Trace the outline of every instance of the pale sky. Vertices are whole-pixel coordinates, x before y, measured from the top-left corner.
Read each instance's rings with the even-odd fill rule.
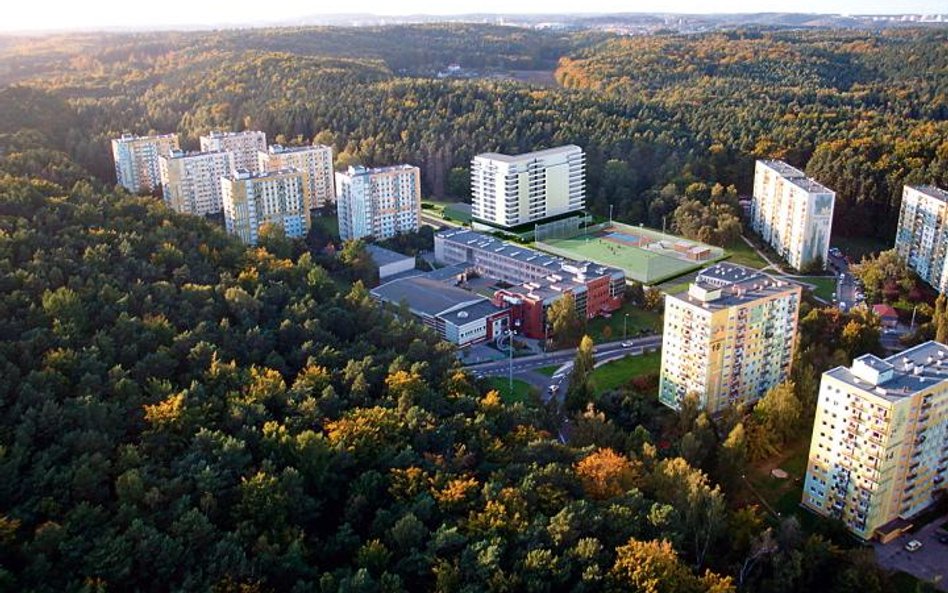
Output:
[[[258,24],[320,14],[349,13],[369,13],[381,15],[493,13],[541,13],[548,14],[577,12],[578,6],[584,12],[655,12],[700,13],[785,12],[854,14],[948,13],[948,0],[719,0],[715,2],[691,0],[587,0],[581,2],[558,0],[439,0],[347,0],[343,2],[320,0],[280,0],[271,4],[254,0],[11,0],[3,9],[0,18],[0,31],[134,27],[167,27],[195,25]]]

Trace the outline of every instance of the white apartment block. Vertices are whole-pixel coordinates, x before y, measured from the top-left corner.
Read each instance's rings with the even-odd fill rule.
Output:
[[[939,292],[945,293],[948,288],[948,268],[946,258],[948,250],[948,192],[933,186],[904,186],[898,228],[896,236],[895,248],[900,257],[906,261],[908,267]]]
[[[179,148],[179,142],[177,134],[171,134],[151,136],[137,136],[124,133],[120,138],[111,140],[112,150],[116,173],[117,183],[135,194],[143,191],[152,192],[160,186],[160,170],[159,157],[168,155]]]
[[[885,359],[868,354],[854,360],[851,368],[839,367],[823,373],[813,429],[802,502],[808,508],[821,515],[842,520],[852,533],[867,540],[876,536],[886,540],[909,520],[932,505],[936,496],[945,491],[945,478],[948,467],[948,346],[931,341]]]
[[[381,168],[349,167],[346,173],[336,173],[337,210],[340,236],[344,240],[356,239],[371,236],[378,240],[389,238],[400,233],[417,231],[420,223],[420,170],[416,167],[408,165]]]
[[[333,152],[331,146],[317,145],[298,147],[285,147],[281,145],[271,145],[266,152],[258,152],[258,169],[262,171],[294,168],[308,173],[307,194],[308,204],[311,209],[321,208],[335,200],[333,161]]]
[[[232,152],[209,152],[187,153],[175,149],[170,155],[160,157],[159,161],[163,198],[166,204],[179,213],[195,215],[205,215],[220,212],[222,208],[222,190],[221,177],[229,176],[234,167]]]
[[[214,131],[208,134],[200,136],[200,146],[202,152],[223,151],[233,152],[235,171],[241,169],[252,172],[259,172],[258,153],[267,150],[267,144],[265,132],[259,131],[227,132]]]
[[[240,170],[233,177],[221,177],[223,208],[226,228],[229,233],[236,235],[247,244],[256,245],[260,228],[265,223],[280,225],[288,237],[300,238],[307,234],[310,224],[310,211],[305,199],[306,174],[295,169],[257,173]]]
[[[753,197],[751,205],[751,222],[753,230],[796,270],[803,269],[815,261],[820,261],[825,268],[829,248],[835,197],[835,192],[808,178],[799,170],[781,161],[758,160],[756,164]]]
[[[721,412],[728,407],[755,402],[773,387],[788,378],[797,341],[797,328],[802,289],[799,285],[776,279],[752,269],[728,263],[719,263],[701,271],[685,293],[666,295],[659,395],[660,402],[674,409],[679,409],[681,400],[690,393],[698,396],[701,408],[711,413]]]
[[[538,221],[570,212],[581,212],[585,206],[585,154],[580,147],[573,145],[559,147],[515,156],[493,153],[486,153],[475,156],[471,164],[472,204],[473,221],[496,227],[507,228]]]

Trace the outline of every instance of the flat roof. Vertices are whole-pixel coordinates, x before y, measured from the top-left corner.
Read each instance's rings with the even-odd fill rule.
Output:
[[[884,359],[869,354],[861,356],[854,360],[854,365],[857,361],[879,372],[891,371],[892,375],[890,379],[875,385],[854,375],[851,368],[839,367],[829,370],[825,374],[867,392],[873,393],[890,401],[895,401],[944,382],[948,379],[948,346],[934,341],[929,341]]]
[[[405,255],[371,243],[366,245],[366,249],[369,253],[376,265],[380,267],[386,265],[403,261],[407,259],[414,260],[414,257]]]
[[[762,273],[758,270],[727,262],[719,262],[700,271],[693,284],[707,291],[721,290],[721,296],[706,301],[692,296],[687,289],[672,296],[678,299],[714,311],[755,301],[764,298],[788,292],[802,292],[802,287],[798,284]]]
[[[226,155],[231,154],[230,151],[223,150],[203,151],[186,151],[173,149],[167,156],[162,155],[158,158],[164,158],[168,160],[179,160],[215,156]]]
[[[509,155],[501,153],[492,152],[482,153],[475,156],[475,158],[481,158],[510,163],[516,163],[549,156],[572,153],[578,150],[582,154],[582,149],[576,145],[571,144],[517,155]]]
[[[390,281],[371,290],[371,294],[385,301],[396,303],[406,302],[411,310],[434,317],[450,309],[463,305],[470,305],[487,299],[470,292],[424,276],[414,276]]]
[[[268,148],[265,154],[285,154],[302,152],[306,152],[314,150],[324,150],[330,147],[318,144],[303,146],[286,146],[278,144],[268,145]]]
[[[907,187],[916,191],[926,196],[946,202],[948,202],[948,191],[942,189],[935,186],[927,185],[908,185]]]
[[[212,131],[199,137],[203,138],[216,138],[249,135],[257,135],[264,134],[264,132],[257,130],[247,130],[238,132],[230,131],[226,132],[220,131]]]
[[[253,172],[246,169],[238,168],[235,175],[231,180],[250,180],[263,179],[273,177],[282,177],[292,175],[302,175],[302,173],[299,169],[293,168],[285,168],[276,170]]]
[[[409,164],[403,164],[399,165],[394,165],[390,166],[369,168],[363,166],[349,167],[346,172],[340,174],[352,177],[362,175],[366,175],[417,170],[419,167]]]
[[[793,184],[810,193],[835,193],[834,191],[826,187],[815,180],[806,176],[804,172],[794,167],[783,161],[775,160],[760,160],[758,161],[776,172],[784,179]]]

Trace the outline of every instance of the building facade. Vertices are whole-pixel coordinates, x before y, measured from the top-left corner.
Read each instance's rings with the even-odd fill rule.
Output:
[[[260,227],[266,223],[280,225],[288,237],[300,238],[307,234],[310,224],[310,212],[304,197],[306,174],[294,169],[256,173],[240,170],[233,176],[221,178],[223,208],[226,228],[229,233],[236,235],[247,244],[255,245],[258,240]]]
[[[904,186],[898,228],[895,244],[896,251],[912,270],[939,292],[945,293],[948,288],[948,268],[946,258],[948,250],[948,192],[933,186]]]
[[[340,237],[344,240],[356,239],[370,236],[381,241],[401,233],[417,231],[420,223],[421,201],[419,168],[408,165],[381,168],[349,167],[346,173],[336,173],[337,209]]]
[[[496,153],[486,153],[475,156],[471,164],[472,212],[473,221],[496,227],[509,228],[572,212],[581,212],[585,207],[585,154],[579,146],[568,145],[547,150],[512,156]]]
[[[224,151],[233,153],[235,172],[240,169],[252,172],[259,172],[258,153],[267,150],[266,136],[263,131],[248,131],[238,132],[225,132],[213,131],[206,135],[200,136],[200,146],[202,152]]]
[[[770,161],[758,160],[756,164],[753,197],[751,205],[751,223],[754,231],[795,269],[803,270],[819,262],[825,268],[829,249],[835,198],[835,192],[806,177],[803,172],[781,161]]]
[[[169,155],[159,157],[159,166],[163,197],[166,204],[179,213],[195,215],[205,215],[219,212],[223,210],[222,200],[221,177],[228,176],[233,169],[233,155],[228,152],[188,153],[174,149]]]
[[[333,158],[332,148],[328,146],[318,145],[299,147],[286,147],[279,145],[270,145],[266,152],[258,152],[258,167],[260,171],[276,170],[294,168],[304,171],[308,174],[307,196],[310,209],[322,208],[327,204],[335,201]]]
[[[173,150],[179,149],[179,142],[177,134],[171,134],[151,136],[136,136],[124,133],[121,138],[112,139],[111,143],[116,175],[117,183],[133,193],[146,192],[151,192],[157,189],[161,183],[161,179],[159,157],[170,155]]]
[[[686,292],[666,296],[659,397],[662,404],[678,410],[682,399],[691,392],[699,397],[701,408],[713,413],[721,412],[728,407],[755,402],[774,386],[788,378],[797,341],[797,328],[802,289],[799,285],[776,279],[751,269],[729,263],[720,263],[702,270]]]
[[[868,354],[855,359],[851,368],[838,367],[822,374],[802,502],[809,509],[823,516],[842,520],[852,533],[867,540],[877,536],[884,538],[894,524],[903,523],[928,508],[938,495],[945,493],[945,479],[948,466],[948,347],[936,342],[928,342],[885,359]]]
[[[507,283],[510,287],[495,291],[494,304],[510,307],[513,320],[527,337],[539,339],[547,337],[546,312],[551,305],[568,293],[573,295],[577,313],[588,319],[614,311],[621,307],[625,288],[624,271],[587,262],[579,262],[549,255],[523,246],[505,242],[491,236],[464,229],[448,229],[435,234],[435,257],[437,262],[446,265],[465,265],[478,275]]]

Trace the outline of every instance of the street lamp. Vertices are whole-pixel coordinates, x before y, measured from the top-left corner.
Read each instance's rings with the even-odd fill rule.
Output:
[[[625,315],[624,313],[623,326],[623,339],[624,341],[627,337],[627,322],[629,315],[627,312]]]

